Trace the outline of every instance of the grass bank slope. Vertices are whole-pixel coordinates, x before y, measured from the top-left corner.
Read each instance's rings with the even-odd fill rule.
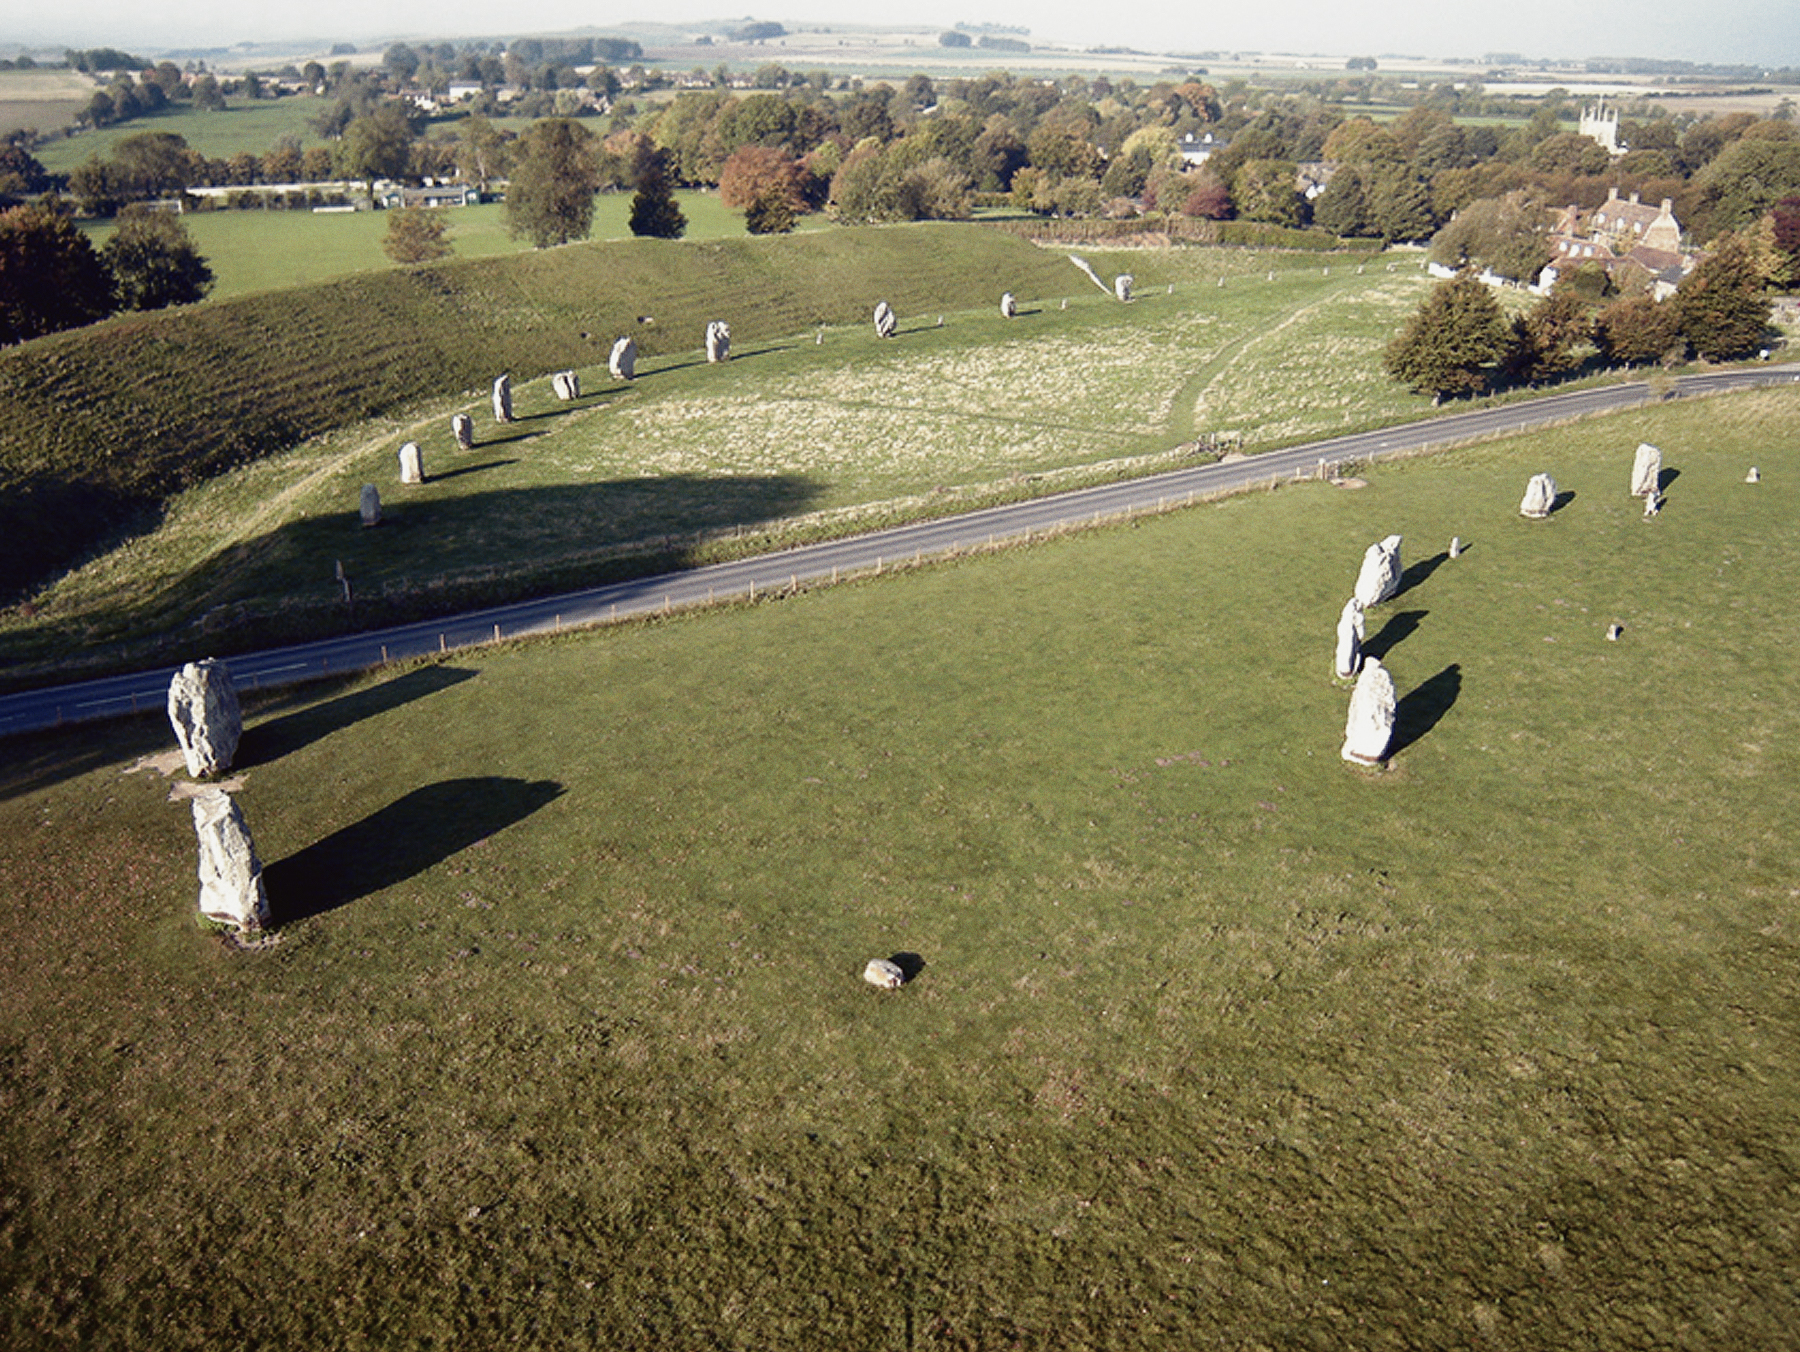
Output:
[[[1786,1348],[1800,1263],[1800,851],[1794,831],[1800,709],[1789,690],[1800,629],[1800,508],[1793,397],[1771,392],[1598,420],[1562,432],[1376,469],[1362,491],[1296,486],[1051,544],[780,602],[449,661],[253,712],[239,794],[286,922],[278,947],[233,954],[197,931],[191,819],[161,778],[119,770],[170,739],[162,719],[14,743],[0,773],[0,1342],[9,1347],[1334,1348]],[[1401,693],[1398,755],[1377,775],[1338,759],[1348,691],[1331,678],[1332,631],[1367,541],[1404,534],[1407,586],[1367,626]],[[1664,447],[1669,505],[1649,523],[1625,489],[1638,440]],[[1547,469],[1573,498],[1547,522],[1516,515],[1526,476]],[[862,984],[865,961],[914,953],[917,979],[895,993]]]
[[[502,371],[521,378],[602,361],[615,336],[629,332],[647,355],[697,347],[706,321],[726,316],[741,342],[862,318],[883,297],[901,309],[946,308],[1007,286],[1029,289],[1068,265],[1025,244],[970,225],[849,231],[792,238],[691,243],[636,240],[350,277],[309,289],[266,294],[155,315],[127,317],[0,352],[0,396],[7,406],[0,465],[0,595],[64,567],[181,488],[315,435],[451,389],[483,387]]]

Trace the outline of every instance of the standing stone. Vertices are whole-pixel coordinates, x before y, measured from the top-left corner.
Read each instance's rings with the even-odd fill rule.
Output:
[[[572,401],[580,398],[579,375],[573,369],[553,373],[552,385],[555,396],[564,401]]]
[[[1462,551],[1462,543],[1459,537],[1453,536],[1448,549],[1448,557],[1451,559],[1459,558]]]
[[[706,354],[708,362],[716,364],[728,361],[730,357],[730,330],[727,322],[715,320],[708,323],[705,333]]]
[[[895,336],[897,329],[897,316],[885,300],[878,303],[874,311],[873,323],[878,337],[889,338]]]
[[[1392,737],[1397,705],[1395,689],[1391,676],[1377,658],[1369,657],[1364,663],[1351,699],[1344,743],[1341,754],[1345,760],[1364,765],[1378,765],[1385,758]]]
[[[189,773],[196,778],[217,774],[229,769],[242,733],[241,710],[232,679],[225,662],[210,658],[183,666],[171,680],[166,709]]]
[[[1546,473],[1538,473],[1530,479],[1519,509],[1521,515],[1533,519],[1545,519],[1552,513],[1557,490],[1553,477]]]
[[[458,413],[451,419],[451,429],[459,448],[466,451],[472,449],[474,444],[474,429],[472,417],[465,413]]]
[[[208,786],[190,800],[198,846],[199,912],[207,920],[232,926],[240,932],[261,930],[270,920],[269,910],[262,877],[262,868],[240,809],[223,789]]]
[[[1132,290],[1135,280],[1133,274],[1121,274],[1115,278],[1114,292],[1118,300],[1122,302],[1129,302],[1132,298]]]
[[[1631,495],[1635,497],[1645,497],[1658,491],[1662,467],[1662,455],[1660,449],[1647,443],[1640,443],[1636,450],[1631,480]]]
[[[1362,646],[1365,636],[1365,623],[1364,606],[1353,596],[1344,606],[1338,623],[1335,665],[1336,675],[1341,679],[1350,679],[1358,674],[1363,661]]]
[[[1755,484],[1760,483],[1760,476],[1759,469],[1753,465],[1746,476],[1745,482],[1749,484]]]
[[[510,375],[503,375],[494,382],[492,390],[492,405],[494,418],[497,423],[509,423],[513,421],[510,379]]]
[[[373,484],[364,484],[361,489],[360,504],[361,523],[364,528],[378,527],[382,520],[382,507],[377,486]]]
[[[1000,303],[1000,311],[1003,317],[1007,319],[1015,318],[1017,313],[1017,302],[1012,292],[1005,292],[1002,297]]]
[[[1401,535],[1391,535],[1366,550],[1353,597],[1365,607],[1372,606],[1389,598],[1397,590],[1402,570],[1400,559]]]
[[[869,961],[865,967],[863,975],[865,982],[883,989],[897,989],[905,983],[904,971],[900,966],[890,960],[877,958]]]
[[[407,442],[402,445],[398,453],[400,481],[404,484],[421,484],[424,480],[421,451],[417,443]]]
[[[1660,494],[1654,491],[1645,497],[1644,504],[1644,519],[1648,520],[1658,515],[1662,502],[1662,498]]]
[[[627,381],[634,381],[637,350],[634,340],[627,336],[617,339],[611,350],[608,366],[610,374],[616,379]]]

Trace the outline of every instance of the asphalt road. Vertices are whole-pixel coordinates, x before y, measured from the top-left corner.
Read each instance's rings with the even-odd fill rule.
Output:
[[[1600,387],[1321,441],[1227,463],[1211,463],[723,564],[625,582],[412,624],[229,658],[234,680],[240,690],[275,686],[439,652],[771,592],[1167,508],[1279,479],[1310,477],[1334,462],[1364,461],[1521,431],[1648,403],[1660,397],[1648,385],[1635,383]],[[174,666],[0,697],[0,735],[163,707]],[[1692,397],[1761,385],[1800,382],[1800,362],[1680,377],[1663,397]]]

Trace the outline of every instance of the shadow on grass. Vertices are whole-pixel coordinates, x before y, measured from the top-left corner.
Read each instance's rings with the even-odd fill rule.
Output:
[[[447,780],[416,789],[371,815],[265,868],[263,876],[274,925],[283,925],[322,914],[413,877],[463,849],[531,815],[564,793],[563,786],[553,781],[530,781],[497,776]]]
[[[1563,490],[1556,494],[1551,505],[1550,511],[1552,515],[1561,511],[1576,499],[1575,490]]]
[[[1384,660],[1388,653],[1417,630],[1422,620],[1430,613],[1426,610],[1410,610],[1396,613],[1389,617],[1380,630],[1363,644],[1362,651],[1366,656]]]
[[[355,690],[323,703],[261,722],[245,729],[233,767],[240,770],[267,764],[341,729],[474,678],[475,671],[451,667],[430,666],[414,669],[392,679]]]
[[[1394,729],[1387,755],[1390,759],[1419,740],[1431,731],[1455,703],[1460,694],[1461,680],[1459,664],[1453,663],[1411,691],[1397,702]]]
[[[922,956],[912,952],[898,952],[891,955],[890,959],[902,972],[903,984],[909,984],[923,972],[927,965]]]
[[[480,464],[461,467],[451,470],[428,474],[426,478],[426,482],[439,482],[517,464],[517,459],[501,459]]]
[[[160,707],[153,711],[0,738],[0,802],[42,789],[108,765],[124,768],[143,756],[175,750],[176,743],[166,714]]]
[[[1403,571],[1394,595],[1399,596],[1424,583],[1449,558],[1448,551],[1441,551],[1430,558],[1417,561]]]
[[[1681,476],[1681,470],[1673,468],[1664,468],[1659,472],[1657,488],[1659,492],[1664,492]]]

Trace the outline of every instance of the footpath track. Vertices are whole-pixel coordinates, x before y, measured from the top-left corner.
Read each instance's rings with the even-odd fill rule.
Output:
[[[628,581],[426,621],[230,657],[230,667],[239,690],[266,688],[482,645],[762,595],[871,572],[1175,507],[1279,480],[1312,477],[1338,464],[1365,462],[1540,428],[1670,398],[1685,398],[1800,381],[1800,362],[1680,377],[1660,392],[1641,382],[1605,386],[1310,443],[1235,461],[1205,464],[730,562]],[[162,707],[176,667],[168,667],[0,696],[0,736]]]

